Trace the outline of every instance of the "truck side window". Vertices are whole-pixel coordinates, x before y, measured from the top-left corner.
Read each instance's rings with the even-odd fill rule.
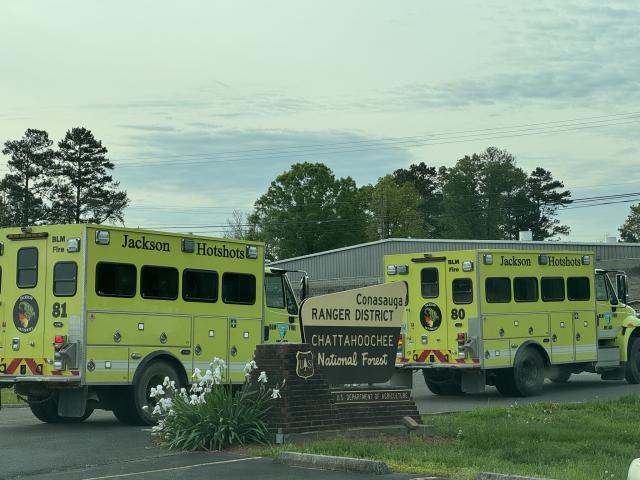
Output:
[[[597,274],[595,277],[595,281],[596,301],[609,301],[605,276],[604,274]]]
[[[100,262],[96,267],[96,279],[95,283],[96,293],[100,296],[123,297],[134,297],[136,292],[136,266],[129,264]]]
[[[17,286],[20,288],[32,288],[37,285],[38,267],[38,250],[34,247],[29,247],[27,248],[22,248],[18,251],[17,258]]]
[[[541,279],[541,290],[542,300],[545,302],[564,301],[565,297],[565,288],[564,279],[559,277],[547,277]]]
[[[148,266],[144,265],[141,270],[141,294],[143,298],[165,300],[175,300],[178,296],[178,270],[172,267],[154,266]]]
[[[588,301],[590,298],[590,290],[589,279],[586,277],[569,277],[567,280],[567,296],[569,300],[574,301]]]
[[[285,294],[283,286],[282,278],[280,275],[268,274],[265,277],[266,303],[267,307],[285,309]]]
[[[218,299],[218,291],[219,277],[217,272],[208,270],[185,269],[183,272],[183,281],[182,294],[183,300],[190,302],[202,302],[215,303]]]
[[[534,302],[538,300],[538,282],[536,277],[520,277],[518,278],[514,278],[513,284],[514,288],[514,298],[516,302]]]
[[[295,295],[292,290],[290,285],[288,281],[285,281],[285,292],[287,308],[287,312],[291,315],[296,315],[299,313]],[[284,281],[286,277],[283,277]]]
[[[511,301],[511,282],[509,278],[499,277],[487,278],[485,283],[486,295],[486,301],[489,303],[507,303]]]
[[[434,298],[439,296],[439,292],[438,271],[436,268],[424,268],[421,272],[421,292],[423,298]]]
[[[256,296],[256,280],[255,275],[238,273],[224,273],[222,280],[222,299],[224,303],[231,304],[246,304],[248,305],[255,304]]]
[[[461,278],[453,280],[452,285],[452,299],[455,304],[467,304],[472,303],[473,299],[473,284],[471,278]]]
[[[57,262],[54,267],[53,282],[53,294],[60,297],[69,296],[73,296],[76,294],[77,286],[77,264],[74,262]]]

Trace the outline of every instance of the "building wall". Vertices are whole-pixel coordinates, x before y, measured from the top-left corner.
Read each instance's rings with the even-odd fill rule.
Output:
[[[499,249],[536,249],[552,251],[565,250],[596,252],[596,267],[600,268],[625,270],[629,275],[631,298],[640,300],[640,244],[626,244],[551,242],[489,241],[388,239],[305,256],[273,262],[272,265],[288,269],[305,270],[310,276],[310,295],[316,295],[381,283],[383,279],[383,257],[388,254],[403,253],[418,253],[482,248]],[[291,274],[292,280],[296,281],[300,275]]]

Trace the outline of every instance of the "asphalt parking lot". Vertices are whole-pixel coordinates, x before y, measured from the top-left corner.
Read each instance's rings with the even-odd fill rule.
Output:
[[[45,424],[35,419],[28,408],[9,408],[5,406],[0,412],[0,480],[10,480],[27,478],[36,480],[161,479],[175,479],[187,480],[204,478],[231,479],[255,478],[284,480],[304,477],[308,480],[323,479],[365,479],[373,476],[362,474],[313,470],[274,464],[271,458],[257,458],[244,451],[181,453],[158,448],[151,444],[149,429],[121,425],[110,412],[96,411],[85,423],[74,425],[57,425]],[[424,414],[472,409],[484,406],[510,405],[515,401],[522,403],[545,401],[560,402],[578,402],[596,399],[615,398],[630,394],[640,394],[640,385],[628,385],[625,381],[603,382],[597,375],[584,373],[576,376],[568,384],[560,385],[546,383],[542,395],[525,399],[503,398],[491,387],[483,394],[443,397],[434,396],[428,391],[419,375],[414,376],[413,396],[420,412]],[[429,478],[426,472],[421,475],[386,475],[385,479]]]
[[[5,408],[0,411],[0,476],[3,480],[33,479],[38,480],[103,480],[111,479],[154,480],[174,479],[189,480],[212,478],[217,480],[254,478],[279,480],[298,479],[304,476],[305,480],[327,479],[332,480],[377,478],[381,476],[298,468],[275,464],[272,459],[252,456],[243,451],[181,453],[154,447],[150,442],[150,432],[146,429],[121,425],[110,412],[96,411],[85,423],[74,425],[56,425],[44,424],[35,419],[28,408]],[[383,477],[394,480],[424,478],[420,475],[391,474]]]

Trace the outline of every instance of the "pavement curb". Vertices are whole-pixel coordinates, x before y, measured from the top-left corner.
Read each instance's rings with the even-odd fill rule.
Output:
[[[274,463],[282,464],[292,466],[309,467],[322,469],[374,474],[380,475],[392,473],[385,462],[365,459],[357,459],[353,458],[289,452],[283,452],[274,457]]]
[[[554,480],[550,479],[541,477],[534,477],[514,475],[493,473],[489,472],[481,472],[476,478],[476,480]]]

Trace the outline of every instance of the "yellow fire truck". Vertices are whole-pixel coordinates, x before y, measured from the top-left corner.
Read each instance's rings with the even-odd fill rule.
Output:
[[[256,344],[263,342],[300,341],[300,330],[297,323],[298,305],[284,270],[265,267],[263,243],[251,242],[93,225],[62,225],[0,229],[0,388],[13,386],[18,394],[26,398],[34,415],[42,421],[55,423],[83,421],[96,408],[112,410],[121,422],[131,424],[151,424],[154,420],[143,407],[149,404],[149,390],[167,376],[184,386],[188,384],[195,368],[206,369],[215,356],[227,361],[229,378],[233,382],[244,381],[243,367],[253,356]]]
[[[475,393],[483,391],[486,385],[494,385],[505,396],[528,396],[540,392],[546,376],[553,382],[567,382],[572,374],[587,371],[601,374],[603,379],[624,379],[633,384],[640,383],[640,320],[628,305],[627,278],[623,271],[594,270],[594,253],[480,249],[419,254],[387,255],[384,259],[386,283],[404,279],[409,287],[409,299],[396,361],[398,383],[410,383],[414,369],[421,369],[428,387],[435,394]]]

